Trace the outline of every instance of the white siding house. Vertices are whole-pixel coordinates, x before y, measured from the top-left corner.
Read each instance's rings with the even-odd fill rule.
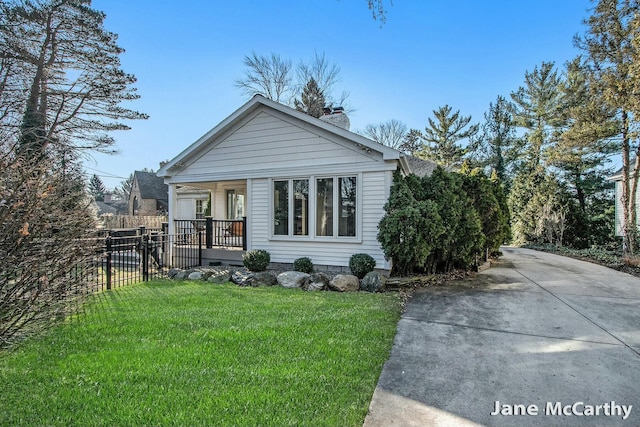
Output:
[[[615,236],[622,236],[623,234],[624,214],[622,204],[622,168],[617,171],[611,176],[607,178],[609,181],[613,181],[615,185]],[[637,223],[640,224],[640,190],[636,194],[636,205],[638,209],[636,213]],[[631,165],[630,176],[634,170],[633,165],[635,164],[635,160],[631,160]]]
[[[189,186],[208,190],[211,194],[211,216],[220,220],[246,218],[246,250],[263,249],[270,252],[272,262],[289,263],[300,257],[309,257],[318,266],[348,266],[350,256],[356,253],[367,253],[374,257],[378,269],[391,269],[390,261],[386,260],[377,238],[378,224],[384,213],[383,207],[388,198],[393,172],[399,168],[405,173],[411,173],[410,163],[401,153],[349,131],[257,95],[170,161],[162,165],[158,173],[169,186],[169,227],[172,234],[174,221],[180,219],[180,199],[178,187]]]

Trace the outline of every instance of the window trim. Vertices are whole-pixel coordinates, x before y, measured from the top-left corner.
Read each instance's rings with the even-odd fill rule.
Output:
[[[322,174],[306,176],[285,177],[269,178],[269,234],[269,240],[276,241],[310,241],[326,243],[362,243],[362,220],[363,216],[362,207],[362,173],[356,173],[352,174]],[[334,236],[318,236],[316,227],[317,209],[316,202],[317,198],[316,187],[316,179],[332,178],[334,182],[334,197],[333,222]],[[356,177],[356,195],[355,236],[339,236],[339,214],[340,210],[339,201],[339,178],[347,178]],[[309,206],[308,235],[293,235],[294,220],[293,188],[293,183],[297,180],[309,180]],[[288,234],[274,234],[274,184],[278,181],[288,181]]]

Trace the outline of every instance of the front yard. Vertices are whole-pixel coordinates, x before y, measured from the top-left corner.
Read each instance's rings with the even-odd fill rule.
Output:
[[[361,426],[383,364],[388,357],[400,314],[400,298],[395,294],[309,292],[278,287],[260,288],[240,288],[234,285],[213,285],[209,283],[155,281],[96,294],[82,313],[39,338],[29,340],[10,352],[0,353],[0,425],[224,425],[260,426],[310,425]]]

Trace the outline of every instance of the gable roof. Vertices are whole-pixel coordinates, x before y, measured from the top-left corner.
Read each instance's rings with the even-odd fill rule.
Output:
[[[622,181],[623,177],[622,178],[623,172],[623,167],[620,167],[617,171],[610,176],[606,178],[606,180],[611,181]],[[634,173],[636,160],[637,159],[633,158],[629,160],[629,174],[630,174]]]
[[[137,182],[142,199],[154,199],[164,201],[168,201],[168,185],[165,184],[163,178],[151,172],[135,171],[134,174],[134,178]]]
[[[274,110],[299,120],[302,125],[315,127],[334,134],[351,141],[363,148],[377,152],[382,155],[383,160],[399,160],[402,155],[399,151],[385,146],[360,135],[313,117],[289,107],[259,95],[255,95],[250,100],[176,156],[171,160],[162,165],[156,175],[163,177],[172,177],[172,171],[179,169],[200,155],[205,150],[209,143],[247,117],[260,107]]]
[[[438,166],[435,162],[408,155],[404,155],[403,158],[407,164],[409,173],[413,173],[419,177],[430,176],[436,168]]]

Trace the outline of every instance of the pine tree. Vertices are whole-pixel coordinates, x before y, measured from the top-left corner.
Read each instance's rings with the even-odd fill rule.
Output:
[[[506,185],[514,164],[518,157],[519,141],[515,132],[515,125],[508,101],[503,96],[498,96],[495,103],[490,103],[488,111],[483,114],[485,120],[478,138],[473,140],[469,148],[469,156],[473,163],[484,169],[495,172],[499,180]]]
[[[318,86],[318,85],[314,78],[310,78],[303,90],[301,95],[300,100],[296,99],[294,101],[294,105],[297,110],[305,113],[313,117],[317,118],[323,115],[323,111],[326,101],[323,93]]]
[[[562,83],[553,63],[544,61],[540,67],[535,67],[533,72],[525,72],[525,85],[510,95],[513,101],[512,108],[512,113],[516,126],[523,128],[526,133],[526,142],[524,148],[524,153],[526,157],[524,167],[527,172],[534,172],[539,166],[545,167],[545,151],[551,141],[552,134],[562,125],[562,112],[565,106],[561,87]]]
[[[423,136],[419,129],[410,129],[405,135],[402,142],[398,148],[401,151],[412,156],[416,156],[423,148]]]
[[[548,163],[556,168],[567,189],[576,200],[575,206],[571,211],[571,220],[574,231],[572,235],[573,245],[588,247],[594,235],[591,230],[591,218],[600,216],[602,211],[592,211],[595,204],[601,209],[602,196],[611,185],[605,180],[611,171],[605,167],[611,155],[617,151],[617,143],[611,138],[617,133],[619,124],[615,117],[615,113],[602,99],[602,95],[581,62],[579,57],[567,64],[566,78],[563,83],[562,89],[567,107],[563,112],[565,125],[555,142],[548,150]],[[612,204],[611,197],[607,197]]]
[[[471,116],[460,116],[460,111],[453,112],[450,106],[446,105],[433,111],[435,119],[429,118],[428,124],[423,134],[423,138],[426,143],[419,156],[433,161],[445,167],[458,166],[461,164],[465,149],[457,143],[459,141],[473,137],[478,132],[478,124],[470,125]]]
[[[622,227],[625,253],[632,254],[636,251],[637,219],[636,197],[640,168],[640,145],[635,143],[634,128],[638,125],[640,116],[637,101],[637,64],[640,59],[640,47],[638,42],[637,27],[633,21],[637,22],[640,5],[637,0],[599,0],[596,5],[592,14],[585,22],[588,27],[585,36],[576,39],[576,44],[585,52],[588,65],[605,103],[615,111],[620,123],[618,132],[622,157],[622,169],[621,198],[623,222]],[[635,156],[635,164],[631,165],[632,151]]]
[[[76,150],[92,149],[107,152],[114,141],[107,132],[129,128],[118,120],[147,118],[144,115],[120,106],[121,102],[138,98],[132,85],[136,79],[120,69],[119,55],[124,51],[116,44],[117,36],[103,29],[104,13],[91,9],[89,0],[43,0],[30,2],[9,1],[0,3],[0,39],[3,45],[2,58],[22,70],[22,81],[28,82],[26,99],[23,105],[23,115],[19,148],[26,158],[37,158],[43,155],[48,145],[65,144]]]
[[[89,192],[93,198],[97,201],[104,201],[104,196],[107,190],[104,184],[100,178],[95,174],[93,174],[89,182]]]

